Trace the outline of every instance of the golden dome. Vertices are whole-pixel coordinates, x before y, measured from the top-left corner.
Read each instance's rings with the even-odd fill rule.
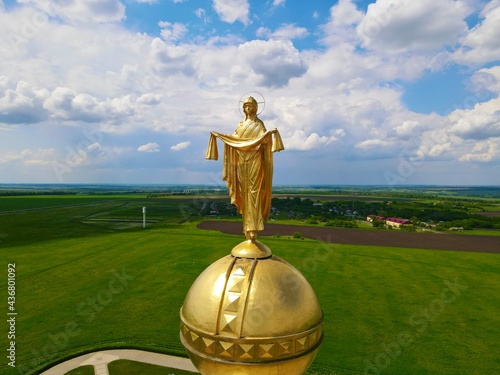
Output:
[[[278,257],[273,255],[267,247],[258,241],[246,241],[232,249],[232,254],[218,260],[211,265],[196,279],[188,293],[180,312],[181,320],[181,340],[194,364],[202,374],[234,375],[257,374],[282,375],[303,374],[312,362],[323,337],[322,328],[323,314],[313,289],[304,277],[292,266]]]

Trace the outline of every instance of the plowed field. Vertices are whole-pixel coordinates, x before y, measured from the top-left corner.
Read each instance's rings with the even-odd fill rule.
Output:
[[[413,248],[458,251],[500,253],[500,236],[494,236],[424,233],[402,232],[398,230],[370,230],[327,228],[323,227],[288,225],[267,223],[264,231],[259,233],[260,236],[272,236],[278,234],[282,236],[291,236],[297,231],[304,237],[333,243]],[[229,234],[243,235],[241,222],[209,221],[204,221],[197,226],[201,229],[214,230]]]

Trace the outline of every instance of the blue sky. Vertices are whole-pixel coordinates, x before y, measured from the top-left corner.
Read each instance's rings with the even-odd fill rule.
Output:
[[[379,0],[375,1],[209,0],[0,0],[0,103],[0,183],[169,183],[220,184],[220,162],[206,161],[204,155],[210,131],[232,133],[240,119],[239,100],[246,93],[255,91],[265,96],[266,107],[260,116],[268,128],[279,128],[286,150],[275,155],[275,184],[407,184],[500,185],[500,0]]]

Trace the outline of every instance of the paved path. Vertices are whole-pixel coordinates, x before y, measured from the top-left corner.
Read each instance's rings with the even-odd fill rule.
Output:
[[[152,364],[167,367],[180,369],[197,373],[196,369],[189,359],[173,356],[137,350],[132,350],[125,349],[121,350],[109,350],[91,353],[86,354],[72,359],[57,365],[39,375],[63,375],[76,368],[87,365],[94,365],[95,375],[109,375],[107,367],[107,363],[120,359],[124,359]]]

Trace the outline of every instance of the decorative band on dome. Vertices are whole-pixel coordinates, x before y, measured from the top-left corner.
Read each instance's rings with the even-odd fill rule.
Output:
[[[188,326],[185,322],[181,321],[181,328],[180,337],[184,346],[197,355],[215,360],[219,360],[235,362],[256,363],[281,361],[290,359],[301,356],[318,348],[323,339],[322,320],[314,327],[310,329],[296,334],[276,337],[260,337],[262,338],[243,337],[235,338],[218,335],[211,335]]]

